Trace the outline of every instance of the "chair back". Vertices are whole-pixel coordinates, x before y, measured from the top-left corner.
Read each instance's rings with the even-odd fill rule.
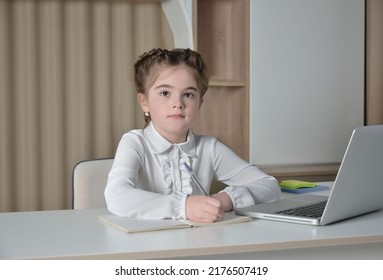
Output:
[[[106,204],[104,195],[104,191],[107,183],[107,178],[113,163],[113,158],[102,158],[104,159],[85,160],[77,163],[73,169],[72,178],[72,205],[73,209],[100,208],[106,208]]]

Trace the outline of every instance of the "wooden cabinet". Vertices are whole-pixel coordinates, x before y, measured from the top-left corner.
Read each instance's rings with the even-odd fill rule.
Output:
[[[250,0],[194,0],[193,24],[195,47],[203,56],[208,66],[210,75],[210,86],[206,94],[199,119],[194,128],[195,133],[212,135],[230,147],[240,156],[249,161],[249,126],[250,122],[249,93],[249,64],[250,58],[249,49],[250,27]],[[370,0],[366,2],[367,31],[366,68],[367,73],[366,82],[366,108],[366,118],[367,124],[381,123],[382,113],[379,106],[382,95],[378,93],[382,84],[378,77],[382,70],[379,53],[382,36],[378,36],[379,16],[382,12],[380,1]],[[326,164],[319,166],[281,166],[263,167],[264,171],[280,179],[303,179],[313,181],[319,180],[323,181],[335,179],[339,164]]]
[[[210,86],[205,96],[199,119],[194,128],[195,133],[212,135],[230,147],[245,160],[249,160],[249,125],[250,121],[249,88],[249,63],[250,59],[249,48],[250,29],[249,18],[250,3],[246,0],[194,0],[194,37],[196,49],[202,54],[209,69],[210,77]],[[326,165],[318,167],[296,166],[263,168],[266,172],[280,180],[285,179],[303,179],[313,181],[322,181],[333,180],[339,167],[338,165]],[[212,192],[219,190],[223,186],[216,183],[212,185]]]
[[[194,18],[195,42],[196,50],[201,53],[209,69],[210,81],[209,88],[205,96],[198,122],[193,129],[197,134],[206,134],[214,136],[234,150],[240,156],[246,160],[249,160],[249,0],[194,0]]]

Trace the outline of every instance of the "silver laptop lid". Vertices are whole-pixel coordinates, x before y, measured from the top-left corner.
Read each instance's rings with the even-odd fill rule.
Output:
[[[354,130],[352,134],[331,192],[323,214],[321,218],[309,218],[278,214],[279,211],[307,205],[328,198],[323,196],[311,195],[298,195],[270,203],[260,204],[243,208],[235,209],[238,214],[246,215],[261,219],[316,225],[324,225],[378,210],[383,208],[383,185],[381,177],[383,173],[383,125],[375,126],[360,127]]]
[[[331,193],[320,223],[323,225],[373,211],[378,210],[383,208],[383,182],[382,178],[383,172],[383,125],[377,125],[375,126],[369,126],[359,127],[354,130],[343,159]]]

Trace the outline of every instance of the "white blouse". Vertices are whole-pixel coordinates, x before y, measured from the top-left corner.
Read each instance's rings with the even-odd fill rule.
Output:
[[[175,219],[186,218],[185,205],[187,196],[193,194],[203,194],[193,182],[183,163],[186,162],[193,170],[208,194],[212,180],[220,181],[227,185],[224,191],[231,197],[234,208],[244,207],[259,203],[267,202],[279,199],[280,189],[275,178],[267,175],[255,166],[248,163],[235,154],[232,150],[213,137],[195,135],[189,130],[186,142],[179,144],[171,144],[156,131],[151,123],[144,129],[137,129],[124,134],[118,146],[113,165],[108,177],[108,181],[105,191],[105,196],[108,209],[111,213],[121,216],[159,219],[170,218]]]

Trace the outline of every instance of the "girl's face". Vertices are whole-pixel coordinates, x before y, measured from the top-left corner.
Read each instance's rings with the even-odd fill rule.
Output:
[[[148,89],[146,94],[142,93],[138,93],[138,99],[144,112],[150,113],[152,123],[158,132],[171,143],[181,143],[186,141],[187,134],[189,129],[197,118],[200,106],[202,101],[192,69],[184,65],[178,65],[164,68],[157,77],[152,86]]]

